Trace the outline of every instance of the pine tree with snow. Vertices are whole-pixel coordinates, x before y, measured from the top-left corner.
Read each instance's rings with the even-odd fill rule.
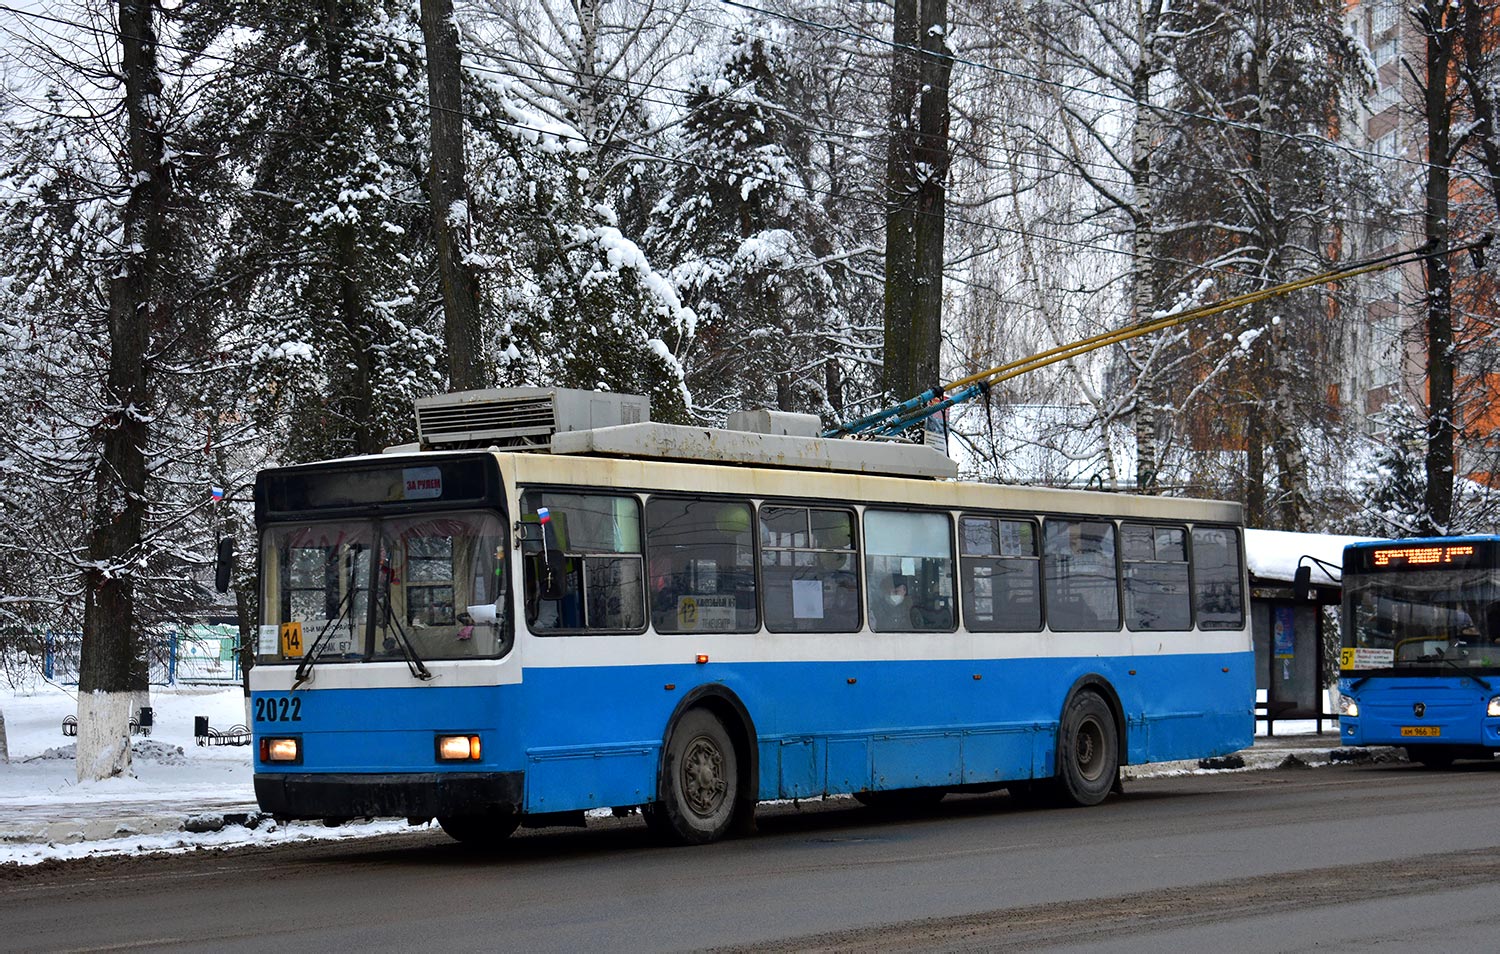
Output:
[[[828,410],[823,360],[850,319],[840,283],[824,261],[843,252],[824,208],[819,204],[811,166],[812,134],[806,123],[812,104],[807,80],[768,28],[736,34],[717,62],[707,63],[691,82],[680,162],[666,195],[657,205],[647,240],[655,256],[670,263],[673,282],[698,319],[692,334],[676,342],[700,419],[717,420],[742,405],[820,412]]]

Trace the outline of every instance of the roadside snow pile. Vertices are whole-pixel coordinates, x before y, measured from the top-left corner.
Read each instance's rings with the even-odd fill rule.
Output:
[[[135,741],[131,747],[133,760],[147,760],[168,765],[185,765],[189,761],[183,747],[153,740]],[[76,756],[76,742],[66,745],[47,749],[39,754],[24,758],[14,759],[20,762],[29,762],[53,760],[74,760]]]

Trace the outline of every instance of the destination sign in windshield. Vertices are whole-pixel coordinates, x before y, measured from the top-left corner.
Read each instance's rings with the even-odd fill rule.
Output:
[[[263,515],[407,504],[460,503],[468,504],[499,500],[499,478],[492,458],[479,456],[471,458],[448,457],[372,463],[367,462],[320,465],[262,472],[257,479],[257,505]]]
[[[1396,571],[1416,569],[1443,569],[1485,565],[1492,557],[1493,543],[1489,541],[1475,541],[1448,543],[1422,541],[1357,549],[1357,569],[1369,571]]]

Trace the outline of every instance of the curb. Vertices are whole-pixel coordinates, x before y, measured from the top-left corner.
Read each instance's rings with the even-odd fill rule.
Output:
[[[1365,764],[1408,761],[1405,749],[1397,746],[1351,747],[1316,747],[1252,748],[1228,755],[1204,759],[1149,763],[1136,766],[1127,765],[1122,768],[1122,777],[1128,779],[1214,771],[1257,771],[1304,768],[1336,763]]]

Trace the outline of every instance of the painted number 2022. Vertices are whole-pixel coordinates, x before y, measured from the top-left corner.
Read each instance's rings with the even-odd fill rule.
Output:
[[[255,700],[254,717],[257,722],[280,722],[301,721],[300,713],[302,700],[298,698],[283,698],[259,698]]]

